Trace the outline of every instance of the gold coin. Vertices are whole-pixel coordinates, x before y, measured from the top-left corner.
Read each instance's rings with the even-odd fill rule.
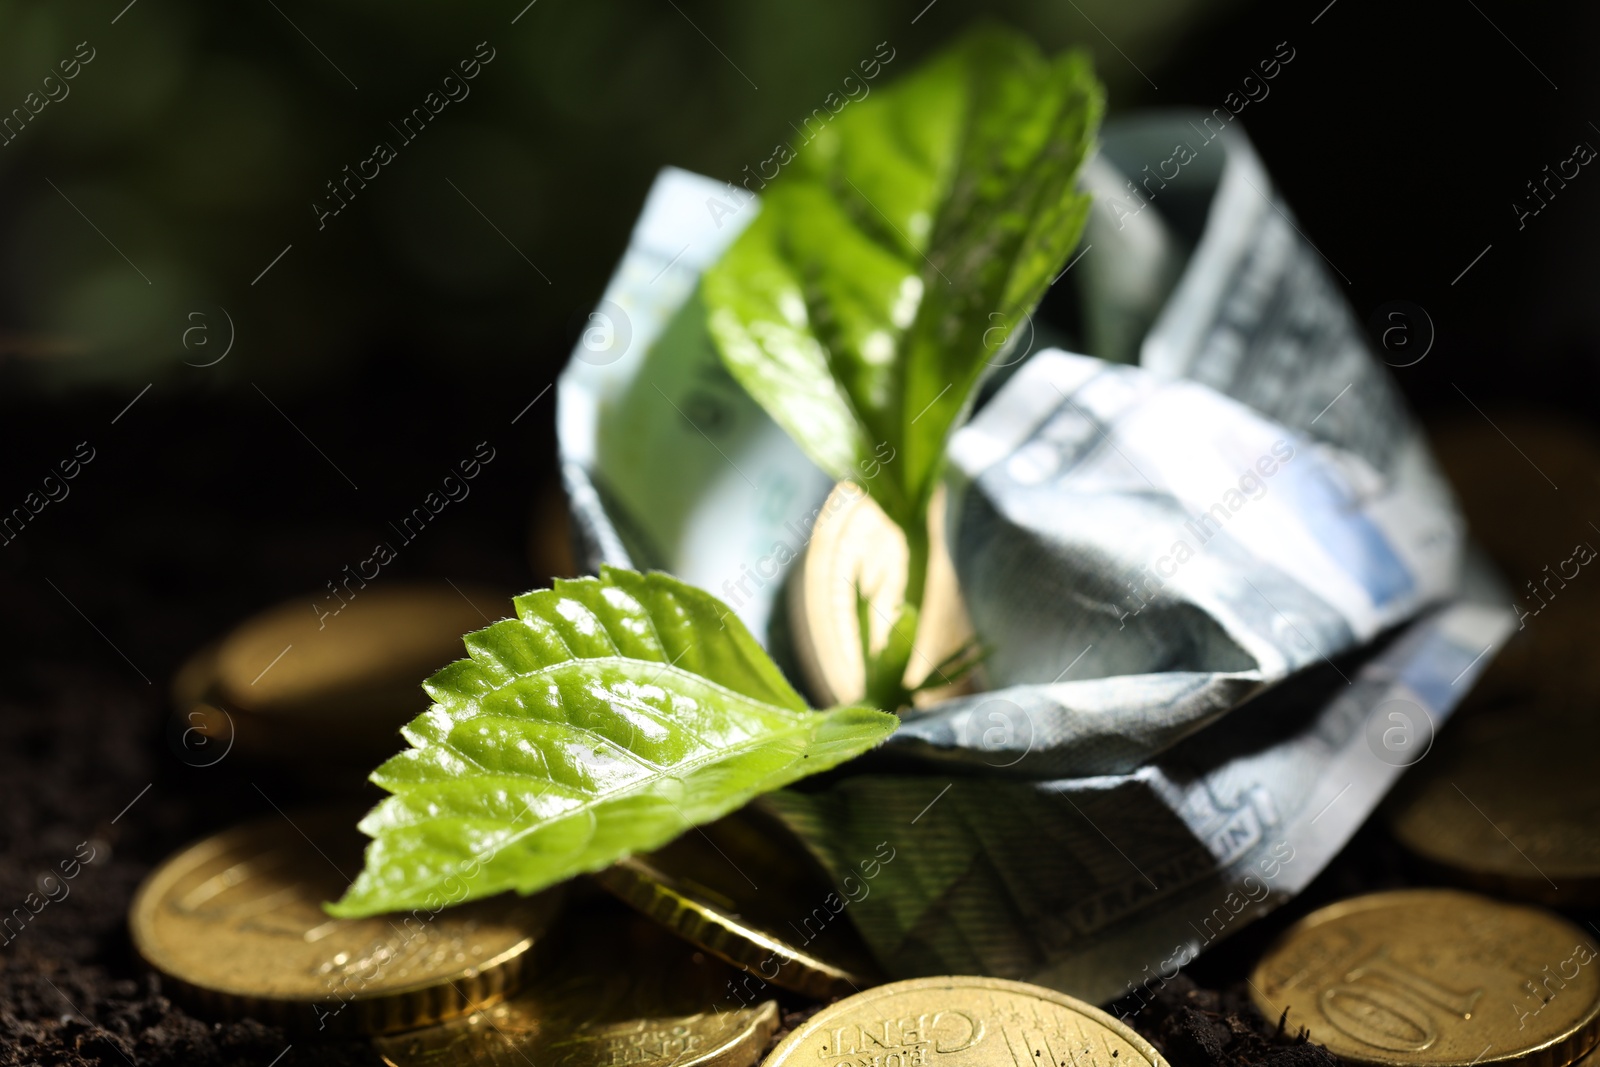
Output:
[[[1545,412],[1533,415],[1491,410],[1493,426],[1477,414],[1430,427],[1431,444],[1475,539],[1494,558],[1509,589],[1509,605],[1520,615],[1520,627],[1475,685],[1471,700],[1504,699],[1522,700],[1600,696],[1600,660],[1593,656],[1600,582],[1590,573],[1600,539],[1572,495],[1552,491],[1551,484],[1593,485],[1600,476],[1600,442],[1591,428]]]
[[[450,1067],[467,1064],[503,1067],[752,1067],[779,1024],[776,1001],[752,999],[748,1004],[730,995],[739,973],[719,961],[705,957],[649,921],[605,900],[609,908],[589,907],[563,921],[571,934],[572,948],[517,997],[469,1016],[417,1031],[375,1039],[376,1048],[391,1067]]]
[[[866,692],[856,589],[868,599],[869,648],[881,649],[887,641],[892,620],[904,597],[908,562],[904,534],[859,485],[849,482],[838,483],[823,505],[794,576],[789,602],[794,649],[803,677],[818,703],[829,706],[860,701]],[[942,487],[934,493],[929,515],[930,553],[921,617],[904,680],[909,689],[923,683],[947,658],[962,650],[973,636],[944,536],[944,492]],[[921,706],[970,690],[970,681],[918,692],[915,702]]]
[[[1552,484],[1593,485],[1600,472],[1600,443],[1591,427],[1547,412],[1533,414],[1491,410],[1492,424],[1474,413],[1430,426],[1429,441],[1475,538],[1504,567],[1515,597],[1522,601],[1526,580],[1538,583],[1569,554],[1575,541],[1593,540],[1594,532],[1569,494],[1554,492]],[[1600,596],[1600,588],[1586,595],[1583,582],[1562,594]],[[1538,602],[1528,598],[1529,607],[1538,607]]]
[[[221,640],[195,654],[174,676],[173,695],[184,726],[222,745],[236,741],[244,752],[368,763],[392,753],[399,745],[396,730],[429,706],[420,684],[436,670],[465,655],[462,637],[509,613],[508,597],[479,588],[424,584],[401,584],[363,589],[353,582],[340,596],[327,592],[280,604],[243,622]],[[315,729],[320,744],[305,746],[306,730]],[[215,758],[196,749],[196,757]]]
[[[1287,1012],[1287,1027],[1309,1029],[1310,1037],[1348,1061],[1394,1067],[1465,1067],[1516,1061],[1529,1067],[1564,1067],[1593,1047],[1600,1036],[1600,971],[1595,944],[1582,930],[1545,911],[1453,890],[1421,889],[1369,894],[1319,909],[1289,929],[1267,952],[1251,976],[1254,1004],[1271,1020]]]
[[[1600,636],[1600,575],[1591,583],[1575,583],[1542,606],[1526,589],[1508,605],[1524,613],[1506,646],[1485,672],[1462,710],[1501,703],[1544,704],[1554,702],[1585,701],[1592,705],[1600,695],[1600,658],[1591,654]],[[1554,560],[1555,565],[1576,563],[1576,556]],[[1600,537],[1590,536],[1589,542],[1600,549]],[[1600,570],[1593,559],[1587,570]]]
[[[876,982],[878,971],[844,913],[848,901],[834,892],[825,874],[779,824],[748,808],[731,816],[689,832],[657,852],[629,858],[593,876],[603,887],[674,933],[759,979],[777,986],[820,999],[844,995]]]
[[[1600,780],[1591,766],[1600,747],[1600,724],[1588,706],[1543,706],[1484,710],[1465,717],[1441,738],[1438,749],[1403,782],[1388,812],[1393,833],[1407,847],[1439,871],[1482,888],[1552,904],[1597,904],[1600,898]]]
[[[358,812],[341,810],[269,817],[205,839],[170,857],[144,880],[130,907],[129,922],[135,947],[146,962],[167,977],[174,992],[204,1011],[229,1017],[248,1015],[303,1031],[379,1033],[437,1022],[496,1002],[516,989],[525,957],[548,926],[558,901],[554,895],[503,896],[454,907],[446,906],[450,895],[462,891],[446,884],[436,906],[360,920],[334,920],[321,909],[322,902],[338,898],[360,868],[364,838],[356,828]]]
[[[1165,1059],[1133,1029],[1099,1009],[1055,991],[1015,981],[980,977],[931,977],[891,983],[848,998],[823,1009],[780,1043],[762,1067],[1024,1067],[1167,1067]]]

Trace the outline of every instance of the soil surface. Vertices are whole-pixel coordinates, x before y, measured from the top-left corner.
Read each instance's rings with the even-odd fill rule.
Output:
[[[139,880],[179,846],[228,825],[337,792],[367,791],[358,769],[334,769],[312,758],[295,765],[264,765],[198,745],[172,711],[167,685],[187,655],[257,609],[322,586],[381,535],[386,520],[406,513],[479,439],[492,438],[499,452],[467,503],[447,514],[397,562],[392,576],[446,578],[520,591],[567,567],[559,548],[566,517],[550,499],[548,414],[525,419],[517,435],[482,427],[483,412],[445,397],[376,392],[364,422],[342,423],[342,399],[295,399],[295,417],[362,485],[355,493],[268,406],[226,408],[191,397],[165,401],[155,392],[112,432],[107,423],[125,398],[106,396],[63,407],[4,411],[0,439],[9,454],[36,455],[95,436],[99,453],[67,499],[50,507],[0,556],[0,639],[14,653],[0,697],[0,921],[0,1038],[0,1064],[233,1064],[269,1067],[380,1062],[366,1042],[310,1040],[250,1021],[216,1022],[194,1017],[169,998],[131,950],[125,915]],[[1256,1014],[1243,992],[1245,976],[1266,941],[1299,915],[1332,899],[1421,880],[1380,825],[1369,825],[1301,899],[1211,950],[1131,1017],[1176,1067],[1325,1067],[1332,1056]],[[29,474],[0,477],[0,491],[23,495]],[[413,420],[422,407],[446,414],[421,434]],[[786,1029],[815,1006],[788,1004]],[[74,859],[82,862],[70,881],[53,876]]]
[[[35,478],[27,457],[67,457],[86,438],[94,452],[65,499],[52,503],[0,551],[0,641],[10,654],[0,698],[0,1064],[238,1064],[253,1067],[382,1063],[366,1042],[319,1043],[250,1021],[220,1023],[196,1018],[171,1001],[131,950],[125,918],[138,883],[164,858],[191,841],[234,824],[340,793],[378,795],[359,768],[330,766],[308,737],[304,763],[265,765],[201,740],[174,711],[168,694],[173,673],[196,650],[261,608],[320,590],[385,536],[386,524],[405,515],[485,438],[496,451],[465,500],[444,510],[379,580],[433,579],[519,592],[568,566],[547,545],[561,540],[566,522],[556,507],[538,508],[551,476],[548,399],[509,430],[524,397],[491,415],[442,389],[425,396],[386,388],[380,367],[368,384],[321,400],[275,398],[361,488],[355,491],[274,409],[155,389],[113,426],[127,396],[97,396],[53,406],[0,405],[0,454],[22,458],[0,473],[1,508],[23,500]],[[418,412],[432,410],[427,433],[418,432]]]

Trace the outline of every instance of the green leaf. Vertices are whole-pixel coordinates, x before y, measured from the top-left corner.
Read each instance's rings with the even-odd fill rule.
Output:
[[[804,144],[790,144],[787,169],[762,194],[761,212],[705,279],[709,327],[729,370],[820,466],[835,478],[859,480],[903,530],[917,529],[941,472],[945,440],[984,368],[1039,300],[1079,240],[1090,201],[1075,189],[1076,175],[1090,152],[1103,108],[1103,94],[1082,54],[1045,58],[1026,38],[996,27],[982,27],[899,82],[846,105]],[[877,477],[862,477],[889,449],[894,457]]]
[[[391,793],[359,825],[370,837],[364,869],[330,914],[349,918],[481,897],[512,889],[526,894],[664,844],[694,826],[719,818],[757,796],[850,759],[884,740],[899,723],[894,716],[859,706],[810,711],[733,613],[715,598],[669,576],[606,568],[600,577],[572,580],[516,598],[518,618],[501,621],[464,639],[471,658],[446,667],[424,685],[436,703],[401,731],[411,747],[383,764],[370,779]]]

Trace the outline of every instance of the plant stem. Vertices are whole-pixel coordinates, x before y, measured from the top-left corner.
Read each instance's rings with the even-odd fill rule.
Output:
[[[911,530],[906,532],[908,554],[907,577],[904,602],[920,611],[924,597],[930,550],[930,539],[927,527],[927,516],[925,508],[920,516],[921,521]]]
[[[911,704],[911,693],[904,680],[919,626],[930,552],[930,541],[924,516],[923,521],[912,528],[904,530],[907,544],[907,576],[904,598],[891,623],[889,636],[883,649],[866,664],[866,699],[869,704],[888,711],[896,711]]]

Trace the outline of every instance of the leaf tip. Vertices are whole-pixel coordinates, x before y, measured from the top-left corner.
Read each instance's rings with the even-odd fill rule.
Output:
[[[331,917],[339,919],[356,919],[368,917],[379,912],[369,907],[363,907],[359,901],[351,900],[355,893],[353,887],[336,901],[324,901],[321,905],[322,910]]]

